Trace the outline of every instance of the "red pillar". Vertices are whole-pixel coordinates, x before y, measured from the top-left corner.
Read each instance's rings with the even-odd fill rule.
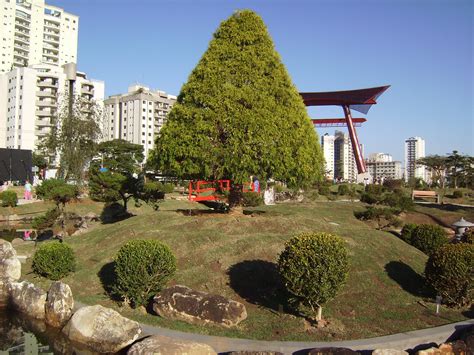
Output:
[[[353,122],[349,106],[347,105],[342,105],[343,108],[350,137],[353,150],[358,171],[359,174],[367,172],[365,165],[364,160],[362,155],[355,128]]]

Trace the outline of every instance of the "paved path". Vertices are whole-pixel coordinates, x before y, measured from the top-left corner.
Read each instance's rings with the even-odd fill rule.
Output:
[[[146,335],[160,335],[167,336],[172,338],[186,340],[208,344],[220,353],[243,350],[262,351],[266,350],[271,351],[278,351],[285,354],[302,353],[306,350],[318,347],[345,347],[354,350],[372,350],[378,348],[405,350],[412,349],[420,345],[434,343],[438,344],[447,341],[455,332],[463,329],[469,326],[474,326],[474,319],[469,320],[433,328],[402,333],[386,336],[360,340],[329,342],[296,342],[266,341],[221,337],[182,332],[168,329],[154,327],[143,324],[141,325],[143,330]]]

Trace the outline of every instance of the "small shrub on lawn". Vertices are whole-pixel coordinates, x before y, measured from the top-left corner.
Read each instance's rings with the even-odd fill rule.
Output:
[[[2,207],[16,207],[18,203],[18,199],[17,194],[13,191],[8,191],[8,190],[1,193],[0,194],[0,198],[2,201]]]
[[[404,241],[409,244],[411,244],[411,237],[414,230],[417,226],[417,224],[411,223],[407,223],[402,227],[400,238]]]
[[[437,291],[438,295],[442,296],[444,302],[450,306],[461,306],[470,305],[474,300],[474,245],[463,243],[445,245],[435,251],[429,258],[425,268],[425,276],[429,284]]]
[[[325,233],[304,233],[290,239],[286,242],[284,251],[279,255],[278,268],[287,289],[300,309],[309,309],[313,317],[315,308],[318,308],[317,320],[320,320],[322,305],[333,298],[345,282],[348,274],[348,253],[343,239],[337,236]]]
[[[282,193],[284,189],[284,187],[280,184],[275,184],[274,189],[275,193]]]
[[[33,257],[32,266],[34,272],[51,280],[59,280],[75,270],[76,263],[74,253],[71,247],[65,243],[55,242],[49,242],[51,243],[42,244],[36,251]]]
[[[452,197],[455,198],[462,198],[464,195],[462,191],[460,190],[455,190],[454,192],[453,190]]]
[[[165,183],[163,186],[163,190],[164,192],[170,194],[168,193],[173,193],[174,191],[174,186],[175,188],[174,184],[170,183]]]
[[[372,193],[364,192],[361,195],[360,201],[364,203],[371,204],[376,204],[381,202],[383,198],[382,195],[376,195]]]
[[[471,230],[466,231],[463,236],[462,241],[463,243],[474,244],[474,229],[469,229]]]
[[[169,247],[156,240],[132,240],[123,245],[120,249],[115,259],[115,266],[116,282],[114,288],[114,292],[133,307],[144,306],[149,302],[150,298],[160,291],[164,287],[166,283],[173,275],[176,270],[176,259]]]
[[[384,179],[383,185],[385,188],[391,191],[393,191],[400,190],[403,186],[404,181],[401,179],[386,179],[385,181]]]
[[[367,186],[366,184],[365,191],[368,193],[376,195],[381,195],[384,191],[384,187],[383,185],[375,184],[368,184]]]
[[[365,221],[376,221],[378,226],[377,229],[382,229],[390,227],[397,227],[401,226],[402,222],[397,216],[401,211],[395,208],[379,208],[370,206],[364,211],[355,211],[354,215],[357,219]]]
[[[411,245],[412,245],[426,254],[430,255],[434,252],[439,248],[448,242],[447,235],[444,229],[437,225],[422,224],[415,227],[411,234]]]
[[[400,190],[396,190],[396,191],[386,194],[383,203],[391,207],[394,207],[399,209],[402,211],[412,211],[414,208],[414,204],[411,198],[412,197],[407,196]]]
[[[32,224],[32,228],[35,229],[40,230],[44,230],[53,226],[55,222],[60,215],[60,211],[56,208],[53,208],[48,210],[45,214],[40,216],[34,217]]]
[[[245,207],[254,207],[259,206],[263,204],[263,198],[260,193],[250,192],[246,192],[242,193],[242,205]]]
[[[345,184],[343,184],[338,186],[338,195],[348,195],[350,192],[349,186]]]
[[[331,187],[323,185],[325,186],[320,186],[318,189],[319,194],[324,196],[328,196],[332,194],[331,193],[330,188]]]

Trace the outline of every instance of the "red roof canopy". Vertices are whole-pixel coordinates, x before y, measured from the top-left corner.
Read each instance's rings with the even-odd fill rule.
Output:
[[[355,90],[324,92],[300,93],[306,106],[323,106],[334,105],[339,106],[346,105],[360,112],[367,113],[371,105],[376,103],[377,98],[391,86],[389,85],[385,86]]]

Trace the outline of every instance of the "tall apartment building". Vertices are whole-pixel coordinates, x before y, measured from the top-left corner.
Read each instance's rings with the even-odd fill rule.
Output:
[[[103,140],[123,139],[132,143],[143,145],[145,157],[147,157],[149,152],[153,147],[155,138],[166,120],[167,115],[176,101],[177,97],[158,90],[154,91],[145,86],[139,85],[133,85],[128,88],[128,93],[111,96],[104,101],[105,111],[103,133]]]
[[[17,67],[24,67],[44,63],[60,66],[69,63],[77,63],[78,28],[79,18],[58,7],[47,5],[44,0],[0,0],[0,73],[6,73]]]
[[[16,68],[5,74],[0,74],[0,147],[5,148],[24,149],[35,150],[39,140],[49,132],[52,125],[52,120],[61,104],[61,100],[67,99],[66,95],[71,84],[74,94],[92,101],[97,101],[100,105],[104,97],[104,82],[95,80],[89,80],[84,73],[76,71],[76,66],[73,62],[60,67],[48,64],[42,64],[26,67]]]
[[[416,162],[419,158],[425,157],[425,142],[422,138],[418,137],[412,137],[405,140],[405,181],[408,181],[411,177],[420,178],[426,181],[426,174],[425,167],[421,165],[417,165]]]
[[[397,180],[402,178],[402,165],[400,161],[393,161],[391,154],[381,153],[370,154],[366,162],[367,169],[371,178],[373,183],[377,182],[381,183],[385,180]]]
[[[321,138],[324,157],[326,162],[327,178],[343,180],[344,181],[356,182],[358,175],[357,167],[349,135],[340,131],[336,131],[334,136],[326,134]],[[363,155],[363,147],[361,144],[361,150]]]

